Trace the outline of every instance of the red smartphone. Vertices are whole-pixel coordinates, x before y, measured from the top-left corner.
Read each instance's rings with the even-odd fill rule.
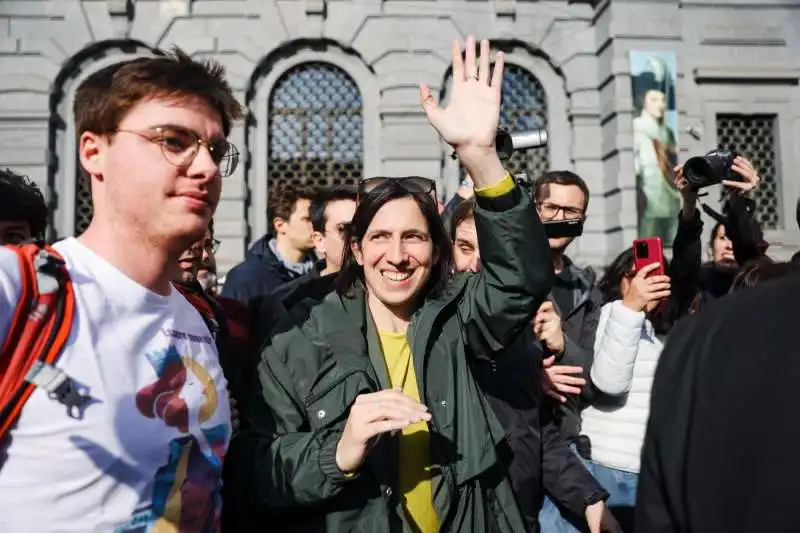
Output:
[[[634,255],[634,265],[636,272],[646,266],[655,262],[659,262],[659,267],[651,271],[648,275],[648,277],[656,275],[665,275],[666,271],[666,263],[664,258],[662,238],[658,237],[650,237],[635,240],[633,245]]]

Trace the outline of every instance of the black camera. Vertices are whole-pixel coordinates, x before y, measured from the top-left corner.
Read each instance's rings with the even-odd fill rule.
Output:
[[[736,153],[727,150],[717,149],[709,152],[703,156],[695,156],[686,161],[683,167],[683,176],[689,186],[696,190],[718,184],[724,180],[742,181],[742,179],[738,174],[732,171],[732,164],[737,155]]]

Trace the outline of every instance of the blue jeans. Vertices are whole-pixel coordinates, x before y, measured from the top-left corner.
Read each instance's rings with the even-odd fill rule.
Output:
[[[591,461],[587,461],[581,458],[582,462],[603,488],[608,491],[610,495],[607,504],[625,533],[633,532],[633,513],[636,501],[636,496],[638,485],[638,474],[607,467]],[[586,528],[579,525],[585,523],[583,517],[578,520],[562,517],[560,510],[549,498],[545,499],[539,518],[542,533],[580,533]]]

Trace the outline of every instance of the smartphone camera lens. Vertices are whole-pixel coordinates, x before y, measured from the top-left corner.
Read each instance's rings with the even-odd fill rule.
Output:
[[[635,250],[637,258],[643,259],[649,257],[649,250],[647,242],[639,242],[636,246],[636,250]]]

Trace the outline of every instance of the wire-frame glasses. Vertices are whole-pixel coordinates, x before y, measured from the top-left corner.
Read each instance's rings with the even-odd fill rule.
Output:
[[[238,166],[240,154],[237,148],[231,143],[224,139],[220,139],[213,141],[207,141],[201,138],[196,132],[177,126],[157,126],[143,130],[117,130],[117,132],[134,134],[160,146],[162,154],[166,161],[177,167],[186,167],[191,165],[198,153],[201,146],[206,146],[214,163],[218,166],[221,177],[228,177],[235,171]]]

